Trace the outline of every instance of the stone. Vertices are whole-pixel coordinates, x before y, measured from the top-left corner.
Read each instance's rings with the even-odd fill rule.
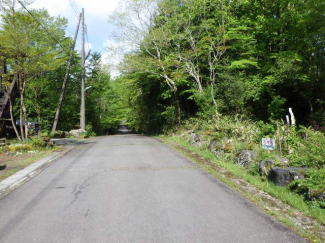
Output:
[[[209,144],[208,147],[209,150],[211,151],[215,151],[220,146],[220,142],[216,141],[218,140],[212,139]]]
[[[202,148],[205,143],[203,142],[205,141],[198,141],[196,142],[192,145],[198,148]]]
[[[308,168],[306,167],[289,167],[285,168],[275,167],[269,171],[268,178],[268,180],[272,182],[276,185],[278,186],[285,187],[290,184],[293,180],[303,180],[305,177],[306,172]]]
[[[308,190],[308,196],[309,200],[311,200],[315,199],[325,201],[325,188],[317,190]]]
[[[221,158],[224,154],[224,151],[222,150],[214,150],[213,153],[217,158]]]
[[[236,163],[243,166],[247,168],[249,168],[249,167],[251,163],[255,158],[256,157],[256,153],[254,151],[250,150],[242,150],[239,154],[237,158],[237,159]]]
[[[71,130],[69,133],[74,137],[78,138],[79,137],[84,133],[86,133],[86,131],[82,129],[79,129],[75,130]]]
[[[194,143],[201,141],[201,137],[197,134],[195,133],[191,133],[191,142]]]
[[[199,134],[194,133],[191,133],[191,142],[193,145],[194,146],[198,148],[202,148],[202,146],[206,143],[200,139],[202,138],[198,135]]]
[[[277,156],[279,157],[276,157],[276,163],[277,161],[280,165],[280,166],[284,167],[288,166],[290,161],[289,160],[289,159],[281,157]]]
[[[272,160],[263,160],[265,161],[261,161],[259,165],[259,172],[261,176],[268,176],[269,172],[274,166],[274,161]]]

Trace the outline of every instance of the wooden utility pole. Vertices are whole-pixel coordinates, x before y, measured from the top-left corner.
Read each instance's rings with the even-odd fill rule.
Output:
[[[82,38],[81,63],[82,68],[81,73],[81,102],[80,121],[80,128],[83,130],[85,130],[85,33],[84,14],[84,8],[82,8]]]
[[[62,102],[65,90],[66,84],[69,74],[71,63],[73,56],[74,51],[77,38],[81,20],[81,14],[80,14],[78,23],[77,28],[75,32],[74,41],[72,47],[70,56],[67,64],[66,71],[63,83],[59,100],[54,121],[52,128],[52,132],[53,134],[56,130],[57,125],[59,117],[60,110],[62,105]]]

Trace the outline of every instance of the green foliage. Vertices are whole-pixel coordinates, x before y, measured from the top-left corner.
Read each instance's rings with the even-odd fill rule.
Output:
[[[93,137],[97,135],[96,134],[93,130],[93,128],[92,124],[87,124],[86,127],[87,134],[89,137]]]
[[[6,150],[10,152],[25,152],[33,150],[33,146],[29,144],[15,144],[13,145],[7,146],[7,149]]]
[[[289,188],[298,194],[302,195],[307,200],[311,201],[311,202],[314,206],[318,206],[321,208],[325,209],[325,167],[321,169],[309,169],[306,174],[306,179],[304,180],[296,180],[292,182],[289,186]]]
[[[55,132],[50,134],[51,137],[54,138],[65,138],[66,136],[66,135],[65,131],[56,130]]]
[[[249,1],[222,1],[184,0],[180,6],[178,2],[168,0],[160,1],[151,21],[147,26],[152,27],[148,30],[135,29],[127,16],[138,16],[133,10],[146,12],[153,1],[142,0],[134,1],[128,0],[126,6],[127,12],[114,17],[126,34],[137,37],[139,49],[127,55],[123,64],[123,73],[128,74],[124,78],[136,86],[130,85],[138,92],[131,94],[133,101],[131,108],[133,114],[132,123],[137,123],[137,127],[158,127],[161,122],[168,123],[165,114],[172,114],[169,107],[174,106],[177,120],[177,107],[181,108],[181,119],[195,115],[209,120],[216,113],[231,115],[240,114],[253,119],[268,122],[284,119],[288,108],[293,108],[299,124],[308,124],[311,118],[322,127],[324,123],[324,86],[322,81],[325,77],[324,66],[324,19],[321,13],[325,11],[325,4],[318,0],[306,3],[301,0],[295,2],[285,1],[261,3],[257,0]],[[156,96],[149,101],[156,104],[144,104],[139,101],[148,100],[148,90]],[[139,114],[145,114],[149,112],[156,117],[152,118],[147,115],[140,116],[145,119],[140,122]],[[145,126],[139,125],[145,122]],[[125,40],[129,41],[126,35]]]
[[[304,165],[310,168],[321,169],[325,168],[325,137],[323,133],[309,129],[305,127],[301,127],[298,133],[300,139],[294,141],[290,140],[293,151],[290,155],[290,163],[293,165]]]
[[[30,138],[31,142],[30,140],[31,145],[35,148],[41,148],[45,147],[46,143],[45,143],[43,138],[41,137],[32,137]]]
[[[225,154],[217,158],[210,150],[209,152],[206,148],[200,149],[195,147],[178,134],[174,134],[173,136],[165,136],[160,138],[167,142],[172,141],[171,145],[179,144],[192,151],[201,157],[205,158],[211,162],[212,168],[207,167],[206,163],[202,164],[203,168],[207,169],[225,183],[238,189],[237,185],[233,185],[232,183],[234,176],[246,180],[247,182],[268,193],[272,196],[281,200],[296,208],[307,215],[316,219],[323,225],[325,221],[325,217],[324,210],[320,206],[320,201],[307,202],[299,195],[291,192],[288,188],[279,187],[259,176],[257,172],[256,167],[249,170],[248,172],[246,168],[237,165],[233,163],[233,157],[229,154]],[[251,198],[252,194],[244,188],[244,193]],[[217,168],[222,167],[227,172],[223,172]],[[259,196],[255,202],[262,202]],[[320,180],[318,184],[321,185],[325,185]],[[215,163],[218,167],[213,167]],[[196,161],[200,163],[200,159]],[[264,150],[267,154],[269,152]]]
[[[215,147],[216,150],[228,152],[226,153],[221,153],[218,158],[229,163],[233,164],[242,150],[253,150],[256,156],[247,169],[250,174],[260,178],[259,169],[259,163],[264,160],[274,160],[274,166],[285,167],[280,157],[289,159],[290,163],[286,166],[306,166],[305,180],[294,180],[289,187],[293,192],[304,196],[305,200],[309,202],[316,207],[324,208],[324,194],[322,194],[325,189],[325,168],[324,164],[325,156],[325,135],[318,131],[308,128],[302,126],[298,129],[292,126],[290,127],[282,122],[278,121],[272,121],[272,123],[256,122],[241,116],[226,116],[216,115],[208,119],[205,117],[191,118],[184,122],[178,133],[182,134],[182,140],[186,141],[190,143],[191,139],[189,131],[193,131],[200,136],[203,141],[210,141],[215,140],[217,144]],[[269,151],[262,148],[260,140],[265,137],[274,138],[277,146],[275,151]],[[206,146],[202,146],[199,150],[205,151]],[[228,146],[228,151],[224,150],[225,146]],[[264,176],[261,180],[267,180]]]

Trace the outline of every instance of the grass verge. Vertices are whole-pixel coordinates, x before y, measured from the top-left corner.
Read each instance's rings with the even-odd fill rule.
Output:
[[[0,181],[1,181],[9,177],[19,171],[27,167],[37,161],[45,157],[53,152],[61,148],[59,147],[55,147],[51,148],[48,148],[40,151],[35,154],[27,155],[28,154],[23,154],[19,156],[5,155],[3,154],[0,156],[1,160],[0,165],[6,165],[5,169],[0,171]]]
[[[206,170],[228,185],[241,193],[245,197],[250,200],[269,214],[277,219],[311,242],[325,242],[325,210],[315,207],[306,203],[301,196],[293,193],[286,188],[278,187],[258,176],[252,174],[244,168],[229,162],[229,158],[227,158],[227,154],[223,157],[219,159],[215,157],[213,153],[206,149],[199,149],[192,146],[188,142],[177,136],[170,137],[162,136],[157,138],[172,146],[186,156],[191,158],[195,163],[200,164],[202,168]],[[191,153],[192,150],[196,154]]]

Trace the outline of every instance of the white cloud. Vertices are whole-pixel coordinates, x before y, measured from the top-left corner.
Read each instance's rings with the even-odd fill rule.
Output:
[[[111,34],[113,27],[109,26],[108,21],[108,15],[114,11],[118,4],[118,0],[111,0],[107,1],[99,0],[75,0],[79,11],[84,7],[85,15],[85,22],[87,26],[88,36],[93,48],[97,51],[102,52],[104,49],[102,44]],[[52,16],[57,16],[59,15],[67,18],[69,22],[67,32],[68,36],[73,36],[78,20],[77,15],[74,10],[72,6],[70,1],[66,0],[57,0],[53,1],[45,0],[36,0],[33,4],[28,7],[37,9],[42,8],[47,9]]]

